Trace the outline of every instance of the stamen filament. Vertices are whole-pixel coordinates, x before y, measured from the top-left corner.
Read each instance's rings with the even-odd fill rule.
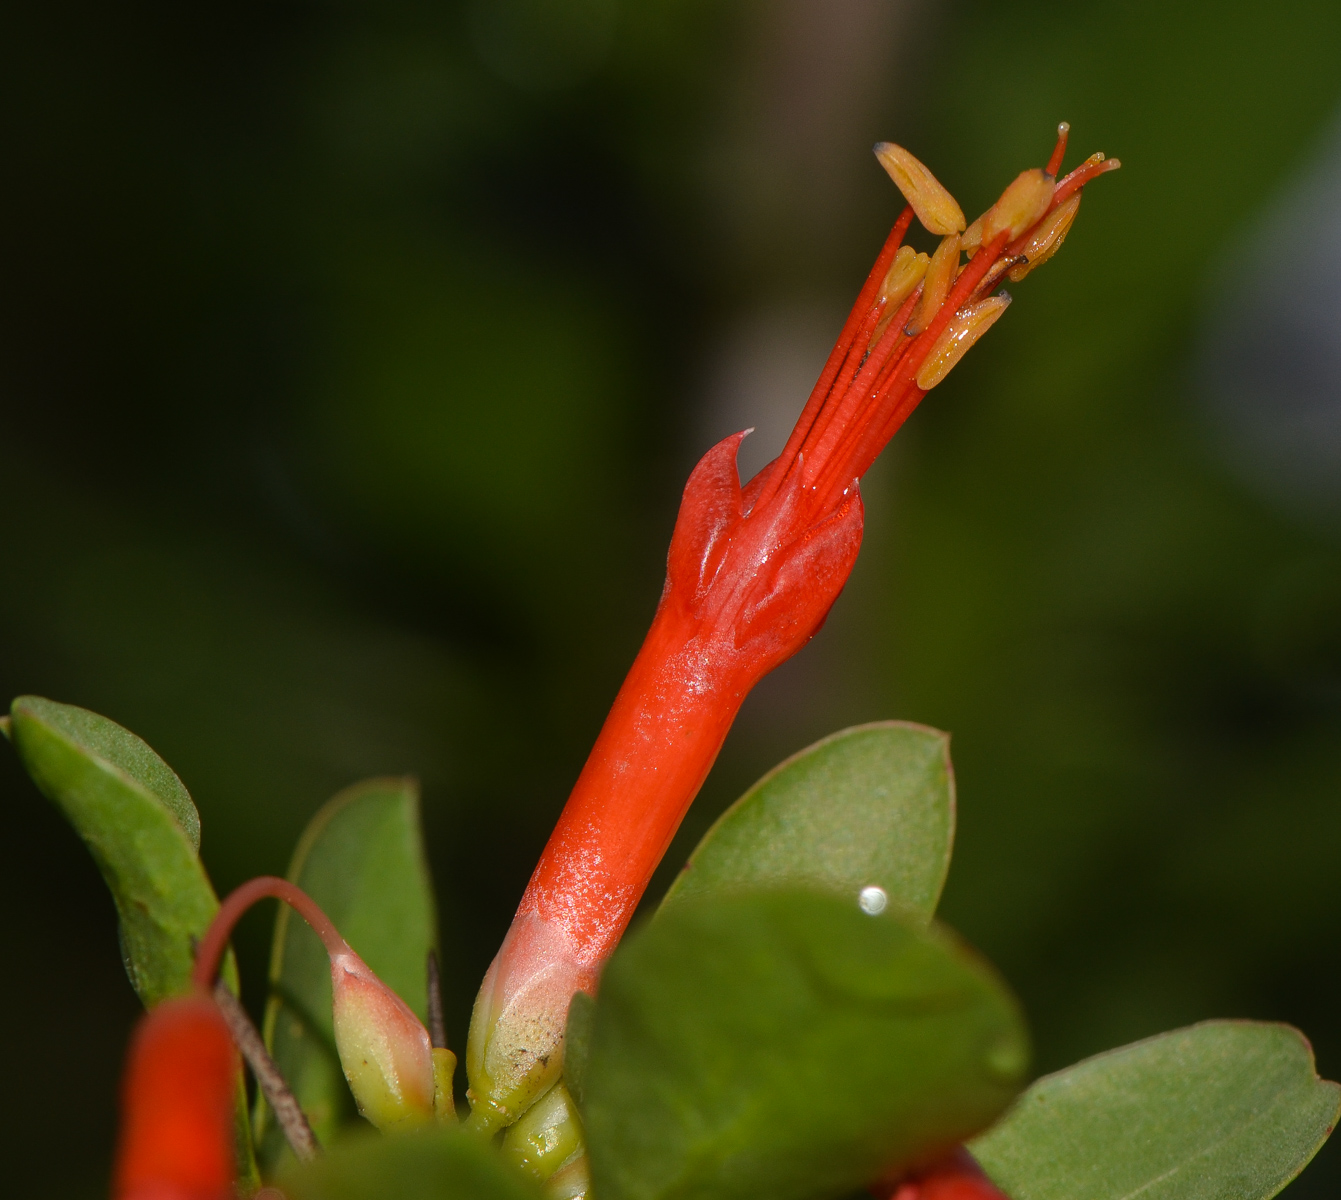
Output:
[[[828,398],[834,382],[852,344],[856,330],[865,318],[914,217],[914,209],[908,204],[894,224],[852,308],[831,354],[782,452],[771,466],[770,473],[754,503],[755,507],[766,503],[776,492],[805,441],[816,418]]]
[[[1057,128],[1058,138],[1051,156],[1044,170],[1049,175],[1056,177],[1061,167],[1069,137],[1070,127],[1069,122],[1062,121]]]
[[[846,357],[842,371],[829,393],[830,398],[836,396],[847,398],[852,394],[854,381],[873,355],[867,349],[883,316],[885,305],[881,300],[874,305],[859,328]],[[835,421],[845,419],[849,414],[843,410],[842,403],[836,407],[827,402],[820,411],[800,451],[809,457],[823,453],[824,440]]]
[[[1054,191],[1051,206],[1055,208],[1075,192],[1102,174],[1121,168],[1121,161],[1115,158],[1105,158],[1097,153],[1061,180]]]
[[[841,399],[827,418],[822,433],[812,450],[809,445],[805,448],[808,482],[820,495],[819,479],[828,464],[843,457],[835,452],[862,422],[853,419],[871,393],[882,370],[887,366],[897,345],[902,353],[899,337],[907,332],[902,327],[891,324],[873,352],[868,356],[861,370],[841,395]]]
[[[882,425],[880,410],[886,406],[898,409],[922,362],[957,311],[966,302],[1003,250],[1009,231],[1004,229],[967,266],[956,281],[947,298],[929,324],[909,345],[897,368],[896,381],[883,401],[869,407],[870,418],[859,422],[850,422],[843,439],[837,441],[824,462],[815,464],[812,505],[820,510],[837,502],[854,478],[858,478],[868,469],[883,446],[912,411],[923,394],[920,390],[915,400],[903,411],[901,419],[877,445],[866,437],[872,427]],[[855,393],[857,383],[865,381],[859,376],[852,387]]]

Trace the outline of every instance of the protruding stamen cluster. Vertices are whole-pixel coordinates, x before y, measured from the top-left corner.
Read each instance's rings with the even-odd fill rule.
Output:
[[[768,501],[791,472],[798,471],[806,491],[808,513],[814,520],[831,510],[866,470],[930,388],[934,387],[1005,310],[1009,296],[984,298],[1003,274],[1016,282],[1057,252],[1074,221],[1084,184],[1121,164],[1098,153],[1062,180],[1057,179],[1070,128],[1062,122],[1048,166],[1023,171],[984,214],[965,229],[961,208],[928,169],[906,150],[890,143],[878,143],[874,153],[909,202],[885,245],[785,450],[747,490],[758,505]],[[943,239],[930,259],[902,244],[913,215]]]

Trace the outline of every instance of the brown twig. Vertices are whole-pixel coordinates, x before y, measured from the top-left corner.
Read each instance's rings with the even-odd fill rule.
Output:
[[[226,1021],[235,1042],[251,1070],[296,1158],[304,1163],[318,1157],[320,1147],[303,1110],[284,1079],[278,1067],[266,1049],[262,1039],[240,1002],[220,981],[214,988],[214,998]]]
[[[436,951],[429,950],[427,959],[428,1024],[432,1048],[447,1048],[447,1043],[442,1002],[440,972]]]

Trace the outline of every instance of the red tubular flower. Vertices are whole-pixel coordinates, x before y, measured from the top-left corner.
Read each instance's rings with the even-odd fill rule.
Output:
[[[986,295],[1007,270],[1017,279],[1054,252],[1068,230],[1082,184],[1119,163],[1097,155],[1059,183],[1054,179],[1067,138],[1064,126],[1047,169],[1023,173],[962,238],[971,260],[959,268],[963,212],[923,165],[901,148],[881,143],[876,153],[909,201],[881,251],[783,453],[742,489],[735,456],[745,432],[732,435],[708,452],[689,477],[670,547],[665,587],[655,618],[522,898],[513,924],[482,985],[472,1020],[467,1057],[475,1127],[490,1131],[513,1121],[559,1075],[566,1010],[574,990],[594,990],[600,967],[617,943],[686,810],[706,777],[746,694],[764,675],[796,652],[818,630],[846,581],[860,547],[863,516],[858,481],[920,401],[1003,311],[1009,297]],[[946,235],[935,256],[897,256],[915,212],[932,232]]]
[[[961,1147],[947,1157],[932,1165],[894,1180],[881,1181],[869,1189],[875,1200],[1008,1200],[1005,1196],[994,1186],[971,1155]]]
[[[240,1063],[226,1023],[212,999],[199,993],[165,1000],[142,1018],[133,1036],[123,1082],[122,1119],[112,1192],[114,1200],[225,1200],[231,1196],[234,1182],[233,1111]]]

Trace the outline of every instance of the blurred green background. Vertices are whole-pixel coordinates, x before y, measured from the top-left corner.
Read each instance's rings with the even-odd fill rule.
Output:
[[[453,1045],[462,1046],[471,997],[654,607],[680,486],[698,454],[734,428],[759,426],[743,457],[747,474],[778,449],[900,201],[868,149],[888,137],[922,156],[974,216],[1020,168],[1044,161],[1059,118],[1073,122],[1073,162],[1100,147],[1126,165],[1093,187],[1063,255],[1017,288],[1013,311],[918,412],[867,482],[868,532],[861,563],[824,632],[753,695],[667,862],[672,869],[719,810],[774,761],[846,723],[901,716],[953,731],[961,827],[943,914],[1000,965],[1027,1003],[1042,1069],[1209,1015],[1289,1019],[1313,1038],[1323,1074],[1341,1075],[1341,529],[1324,482],[1304,496],[1290,455],[1265,452],[1292,401],[1341,428],[1341,370],[1313,362],[1341,326],[1341,299],[1308,292],[1309,339],[1287,306],[1341,224],[1341,187],[1321,190],[1322,218],[1291,221],[1280,207],[1320,161],[1340,98],[1341,7],[1323,0],[931,3],[924,0],[477,0],[180,5],[59,1],[0,12],[0,479],[0,683],[100,710],[143,735],[182,775],[202,811],[205,860],[221,892],[256,872],[282,872],[304,820],[339,786],[377,772],[420,774],[441,904]],[[97,1196],[104,1191],[119,1058],[137,1007],[119,966],[112,906],[86,853],[6,752],[0,758],[5,850],[6,1186],[27,1197]],[[240,931],[248,1003],[261,1003],[269,911]],[[1341,1189],[1341,1149],[1290,1189],[1299,1200]],[[1255,424],[1221,393],[1260,375]],[[1261,239],[1275,232],[1295,254],[1277,274]]]

